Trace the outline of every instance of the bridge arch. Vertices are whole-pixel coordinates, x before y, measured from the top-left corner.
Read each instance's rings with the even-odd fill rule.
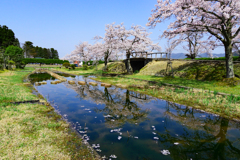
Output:
[[[136,70],[139,71],[147,64],[153,60],[170,60],[167,58],[162,58],[165,53],[166,57],[168,56],[168,53],[164,52],[149,52],[151,53],[145,52],[132,52],[131,56],[130,57],[130,63],[134,73]],[[124,61],[126,68],[127,66],[127,59],[125,59]],[[159,55],[161,56],[158,56]],[[156,58],[153,58],[154,57]]]

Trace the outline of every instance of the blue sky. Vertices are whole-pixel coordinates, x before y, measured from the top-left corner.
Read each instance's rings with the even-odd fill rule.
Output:
[[[166,44],[166,39],[159,40],[158,38],[167,27],[169,23],[169,21],[159,24],[153,30],[146,26],[152,10],[157,2],[157,0],[0,0],[0,25],[5,25],[11,28],[21,43],[28,41],[32,41],[34,46],[40,46],[46,48],[55,48],[59,53],[60,58],[74,50],[76,45],[81,41],[87,41],[91,43],[95,42],[91,39],[97,35],[104,36],[105,30],[105,25],[115,22],[118,24],[123,22],[128,29],[133,24],[141,25],[149,29],[152,33],[150,37],[155,43],[159,42],[159,44],[162,48],[163,52]],[[181,46],[174,49],[174,53],[185,53]],[[216,53],[224,53],[222,49],[218,49],[213,52]]]

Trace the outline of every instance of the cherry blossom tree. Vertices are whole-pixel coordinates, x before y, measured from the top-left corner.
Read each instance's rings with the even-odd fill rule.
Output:
[[[183,49],[189,52],[188,53],[187,55],[186,53],[187,58],[195,59],[200,53],[203,53],[204,46],[203,48],[202,44],[200,40],[203,38],[203,34],[202,33],[194,32],[187,32],[184,34],[183,41],[184,41],[188,43],[188,44],[186,47],[184,44]]]
[[[133,72],[130,62],[130,56],[131,56],[133,51],[137,52],[142,51],[149,51],[156,50],[160,51],[161,49],[161,47],[157,44],[153,44],[153,43],[149,37],[148,36],[152,33],[146,32],[148,31],[144,28],[138,25],[132,25],[130,29],[128,31],[123,24],[122,22],[121,25],[117,25],[115,29],[116,30],[115,33],[118,38],[119,41],[117,41],[119,44],[118,48],[120,49],[118,50],[124,51],[126,52],[127,64],[127,66],[126,66],[128,74],[132,74]]]
[[[157,0],[156,8],[151,11],[153,12],[148,21],[147,26],[155,27],[157,23],[160,23],[169,18],[174,17],[176,20],[169,25],[168,29],[164,31],[165,36],[174,35],[186,32],[206,32],[209,38],[214,37],[217,42],[221,42],[223,45],[225,50],[226,64],[226,78],[234,78],[233,63],[233,59],[232,48],[234,44],[239,43],[237,40],[240,36],[239,34],[240,30],[240,0],[176,0],[172,2],[172,0]]]
[[[74,55],[70,54],[66,54],[62,59],[63,60],[67,60],[71,62],[72,62],[78,58],[79,57],[77,57]]]
[[[113,54],[114,53],[118,52],[118,45],[119,40],[117,39],[116,28],[120,27],[118,26],[120,25],[115,25],[115,23],[111,23],[113,24],[107,24],[105,30],[105,36],[103,37],[99,36],[95,36],[94,39],[98,41],[101,40],[102,42],[102,46],[101,48],[104,54],[104,61],[105,65],[104,69],[106,72],[107,68],[107,63],[109,59]]]
[[[104,44],[100,42],[98,42],[96,43],[92,45],[90,45],[92,46],[88,48],[88,58],[92,60],[96,60],[93,62],[93,66],[94,64],[96,65],[96,69],[97,71],[97,67],[99,60],[103,59],[104,53],[105,51]]]
[[[71,52],[71,56],[76,58],[78,58],[74,60],[80,60],[87,61],[91,60],[92,56],[90,53],[90,50],[91,46],[88,42],[84,41],[85,42],[82,42],[78,45],[74,46],[76,47],[74,51]]]
[[[214,49],[213,45],[209,45],[210,43],[214,43],[214,41],[209,40],[211,39],[205,40],[203,40],[203,33],[201,32],[185,32],[181,34],[180,35],[178,39],[176,39],[176,42],[181,43],[183,43],[183,49],[187,51],[188,52],[185,56],[188,58],[194,59],[202,53],[207,53],[209,57],[212,57],[211,51]],[[187,46],[186,44],[187,42]]]
[[[181,37],[180,39],[168,39],[167,44],[165,47],[165,53],[166,51],[169,56],[169,59],[171,59],[171,55],[173,51],[182,41]],[[166,57],[167,59],[167,56]]]

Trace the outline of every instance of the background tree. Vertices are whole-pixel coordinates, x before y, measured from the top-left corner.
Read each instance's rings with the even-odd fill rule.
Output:
[[[24,53],[26,58],[30,58],[30,57],[32,58],[39,57],[47,59],[59,59],[58,51],[53,48],[43,48],[38,46],[34,47],[32,42],[28,41],[26,41],[23,46]]]
[[[238,61],[239,59],[240,61],[240,43],[237,43],[233,45],[233,51],[239,55]]]
[[[151,51],[155,49],[159,50],[162,48],[156,44],[153,44],[151,40],[148,36],[150,33],[147,32],[145,28],[142,27],[137,25],[135,26],[133,25],[130,30],[127,30],[123,24],[122,22],[120,25],[115,25],[115,23],[113,23],[106,25],[105,33],[104,37],[99,36],[95,36],[94,39],[98,41],[98,40],[102,40],[101,43],[98,43],[94,45],[89,45],[88,42],[84,42],[79,44],[76,48],[70,55],[67,55],[63,58],[70,60],[70,58],[76,58],[75,60],[81,57],[82,60],[91,60],[95,58],[96,60],[96,55],[101,58],[104,59],[105,65],[104,71],[105,70],[107,69],[107,63],[109,59],[116,59],[116,54],[126,52],[127,62],[127,70],[130,75],[132,72],[132,68],[130,62],[130,55],[131,55],[133,51],[144,51],[151,50]]]
[[[1,26],[0,24],[0,47],[3,49],[5,49],[10,45],[18,46],[19,48],[20,45],[19,41],[16,37],[15,39],[15,35],[13,31],[6,26],[5,25]]]
[[[43,58],[48,59],[50,57],[50,53],[48,49],[47,48],[43,48]]]
[[[107,63],[110,57],[113,53],[114,52],[118,52],[119,44],[119,40],[116,33],[120,30],[123,25],[115,25],[115,23],[110,24],[106,25],[105,31],[105,35],[104,37],[98,36],[93,37],[95,38],[93,39],[98,40],[102,39],[103,41],[101,49],[103,49],[104,64],[105,64],[104,70],[106,71],[107,69]]]
[[[20,48],[16,46],[11,45],[7,47],[4,54],[5,61],[14,61],[16,65],[16,66],[20,65],[21,62],[24,58],[24,56],[22,48]]]
[[[23,46],[24,53],[24,57],[26,58],[30,58],[30,55],[31,57],[33,53],[34,55],[35,50],[33,50],[34,47],[32,42],[30,41],[26,41]]]
[[[73,51],[72,51],[70,55],[66,55],[65,58],[68,58],[70,60],[79,60],[86,61],[91,60],[92,56],[93,55],[89,52],[91,47],[91,46],[88,42],[84,41],[85,42],[82,42],[78,45],[74,46],[77,48]]]
[[[181,39],[168,39],[167,44],[165,47],[165,53],[166,51],[169,57],[169,59],[171,59],[171,55],[174,49],[181,43]]]
[[[37,57],[39,57],[43,58],[43,48],[41,47],[36,46],[38,47],[36,47],[37,51]]]
[[[160,51],[161,47],[157,45],[159,44],[153,44],[153,43],[149,37],[148,36],[152,33],[148,33],[146,29],[138,25],[132,25],[130,29],[128,31],[124,26],[122,22],[120,26],[119,24],[115,29],[116,30],[115,33],[118,38],[119,41],[115,43],[119,43],[120,46],[118,46],[119,49],[123,51],[125,51],[127,60],[127,66],[126,66],[128,74],[132,74],[133,73],[132,68],[130,62],[130,57],[133,51],[137,51],[136,52],[140,51],[144,51],[151,50],[154,48],[155,48]]]
[[[195,59],[201,52],[201,49],[203,49],[203,47],[200,40],[201,40],[202,37],[203,39],[203,35],[202,33],[194,32],[187,32],[182,35],[184,36],[182,40],[183,41],[187,42],[187,48],[184,44],[183,49],[184,49],[189,52],[188,53],[187,55],[186,53],[187,58]]]
[[[2,71],[5,67],[4,62],[5,62],[4,55],[5,50],[4,49],[0,47],[0,68]]]
[[[208,33],[209,38],[214,37],[217,41],[222,43],[224,47],[225,51],[226,63],[226,78],[234,78],[233,64],[233,60],[232,47],[235,43],[240,43],[235,40],[239,39],[240,25],[240,0],[188,0],[177,0],[173,2],[170,0],[158,0],[156,7],[152,12],[153,12],[148,22],[147,26],[155,27],[157,23],[160,23],[167,19],[174,17],[176,20],[168,26],[169,29],[164,31],[165,36],[178,35],[176,34],[187,32],[203,32]]]
[[[51,50],[51,58],[54,59],[59,59],[58,51],[53,48],[49,49]]]
[[[90,46],[88,50],[89,50],[88,53],[89,54],[93,55],[89,57],[90,59],[95,60],[92,64],[93,66],[95,63],[96,67],[96,71],[97,70],[97,66],[99,62],[99,60],[100,60],[104,57],[105,57],[106,52],[105,54],[106,49],[105,46],[106,48],[105,44],[101,43],[102,42],[98,42]],[[106,63],[105,65],[105,71],[106,69]]]

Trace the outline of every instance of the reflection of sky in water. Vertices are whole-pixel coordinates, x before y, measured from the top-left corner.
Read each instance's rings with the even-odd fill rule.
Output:
[[[220,117],[200,112],[187,107],[170,103],[146,95],[146,100],[140,100],[134,97],[139,97],[139,94],[123,89],[112,87],[106,89],[99,84],[95,87],[91,86],[70,85],[66,82],[54,85],[49,84],[51,80],[46,80],[48,85],[36,86],[39,92],[52,103],[57,110],[63,115],[67,114],[67,120],[77,126],[76,131],[84,131],[83,127],[88,127],[87,134],[90,144],[100,144],[101,152],[98,153],[102,156],[116,155],[120,159],[128,160],[143,159],[220,159],[240,159],[240,139],[239,123],[227,120]],[[93,80],[79,76],[74,79],[73,77],[67,77],[68,80],[93,81]],[[113,130],[123,128],[118,132]],[[145,95],[140,95],[144,99]],[[169,150],[170,154],[165,150]],[[111,117],[106,116],[111,115]]]

